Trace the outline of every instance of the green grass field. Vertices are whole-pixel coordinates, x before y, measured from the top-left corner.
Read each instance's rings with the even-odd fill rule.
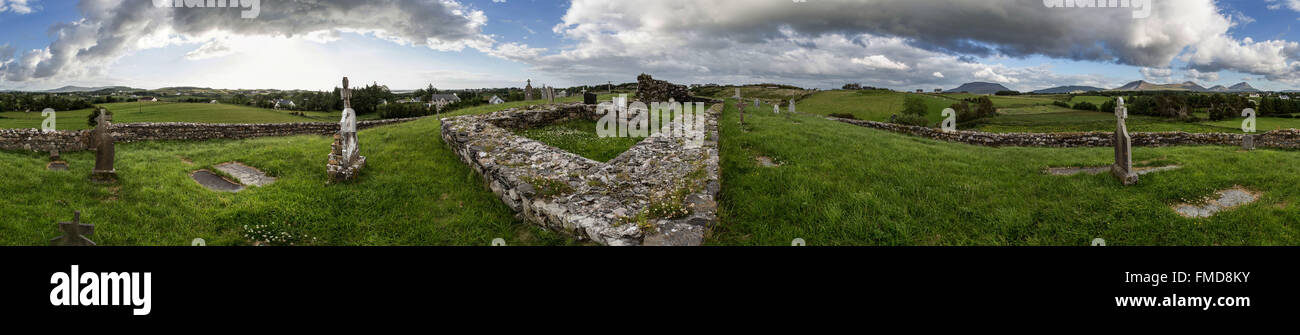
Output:
[[[570,121],[545,127],[520,130],[514,133],[578,155],[600,162],[608,162],[627,150],[641,141],[645,137],[619,137],[601,138],[596,134],[597,121],[582,119],[576,119]]]
[[[957,102],[951,99],[925,94],[898,93],[882,91],[853,91],[836,90],[817,93],[799,102],[797,111],[803,113],[815,113],[826,115],[833,113],[849,113],[861,120],[879,121],[884,122],[889,121],[891,115],[900,114],[903,109],[905,98],[910,95],[920,97],[925,102],[928,109],[928,118],[935,123],[942,121],[941,111]],[[758,109],[762,111],[771,111],[771,105]]]
[[[280,123],[337,121],[340,116],[338,112],[331,113],[317,112],[304,112],[308,117],[290,115],[291,111],[281,111],[236,105],[195,103],[141,102],[103,104],[98,106],[112,110],[114,123],[165,122],[224,123]],[[0,128],[40,128],[44,119],[39,112],[28,113],[16,112],[0,112]],[[56,113],[56,127],[60,130],[75,130],[88,129],[87,119],[93,111],[88,109]],[[371,120],[378,115],[368,115]],[[360,119],[368,119],[365,115]]]
[[[760,113],[748,115],[742,127],[733,103],[729,104],[720,122],[722,163],[721,223],[707,243],[715,245],[789,245],[792,238],[804,238],[809,245],[1055,245],[1086,246],[1093,238],[1104,238],[1109,245],[1294,245],[1300,242],[1300,189],[1290,186],[1300,182],[1300,152],[1269,150],[1242,152],[1232,147],[1134,148],[1134,161],[1156,160],[1181,165],[1182,169],[1143,176],[1138,186],[1123,187],[1109,175],[1048,176],[1042,172],[1048,167],[1105,166],[1113,162],[1113,151],[1107,148],[1058,149],[1048,148],[990,148],[922,139],[830,121],[816,115],[836,112],[831,104],[800,106],[800,112],[815,114],[786,117]],[[1261,201],[1206,219],[1194,220],[1180,217],[1169,208],[1173,204],[1203,197],[1234,185],[1241,185],[1261,193]],[[770,157],[782,166],[762,167],[755,161],[758,156]]]
[[[1232,147],[1134,148],[1134,160],[1179,164],[1182,169],[1146,175],[1137,186],[1123,187],[1107,175],[1048,176],[1042,172],[1047,167],[1106,166],[1113,160],[1111,149],[989,148],[922,139],[825,120],[819,116],[882,97],[826,92],[799,106],[801,114],[748,113],[744,126],[731,100],[720,121],[722,182],[719,223],[709,234],[708,245],[787,245],[796,237],[814,245],[1086,245],[1094,238],[1105,238],[1110,245],[1300,245],[1300,190],[1290,186],[1300,183],[1300,152],[1275,150],[1240,151]],[[0,152],[0,191],[8,203],[0,208],[0,245],[42,245],[58,234],[54,222],[70,220],[74,210],[82,211],[83,222],[97,224],[93,239],[103,245],[188,245],[193,238],[205,238],[210,245],[249,245],[260,240],[293,245],[488,245],[493,238],[505,238],[510,245],[571,245],[579,243],[514,219],[514,215],[440,139],[437,117],[361,131],[361,150],[369,163],[357,181],[327,186],[324,167],[330,139],[321,135],[197,142],[142,142],[117,145],[119,184],[99,185],[85,181],[93,164],[92,152],[64,153],[72,171],[46,172],[44,153]],[[238,160],[280,179],[275,184],[234,194],[207,191],[188,177],[192,171]],[[1238,184],[1261,194],[1259,202],[1203,219],[1184,219],[1173,212],[1170,205],[1201,198]],[[482,113],[528,104],[536,101],[466,109],[451,115]],[[760,166],[758,157],[767,157],[780,166]],[[1101,121],[1105,113],[1073,116]]]
[[[102,245],[188,245],[193,238],[204,238],[211,245],[250,245],[266,234],[282,237],[271,239],[274,244],[317,245],[488,245],[493,238],[504,238],[512,245],[560,245],[576,243],[566,238],[515,220],[511,211],[482,184],[482,178],[465,165],[441,142],[439,118],[426,118],[418,121],[360,131],[361,154],[368,157],[368,164],[357,182],[326,186],[325,164],[331,140],[323,135],[195,142],[145,142],[117,144],[117,169],[121,179],[117,185],[98,185],[86,181],[94,162],[94,152],[63,153],[71,171],[45,171],[46,153],[0,151],[0,193],[5,195],[6,205],[0,207],[0,245],[42,245],[58,234],[54,222],[71,220],[73,211],[81,211],[83,222],[96,224],[95,241]],[[258,168],[279,179],[275,184],[234,194],[209,191],[188,177],[193,171],[233,160]],[[541,102],[532,101],[483,106],[459,111],[446,116],[487,112]],[[579,101],[577,97],[558,99],[564,102]]]

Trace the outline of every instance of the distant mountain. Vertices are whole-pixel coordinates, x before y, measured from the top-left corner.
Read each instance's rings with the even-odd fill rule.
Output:
[[[1057,87],[1046,89],[1030,92],[1036,94],[1067,94],[1073,92],[1079,91],[1088,92],[1092,92],[1105,91],[1105,89],[1096,87],[1086,86],[1060,86]]]
[[[1249,84],[1245,82],[1243,82],[1232,86],[1228,89],[1232,92],[1261,92]]]
[[[132,88],[123,86],[90,87],[70,86],[66,86],[61,88],[43,91],[40,92],[47,93],[69,93],[88,92],[92,92],[110,89],[114,89],[133,90]]]
[[[975,94],[993,94],[1002,91],[1010,91],[1012,90],[1000,84],[984,82],[973,82],[964,84],[957,88],[944,92],[947,93],[958,93],[965,92]]]
[[[1193,82],[1186,82],[1178,84],[1154,84],[1139,80],[1114,89],[1112,91],[1181,91],[1204,92],[1209,90]]]
[[[1230,89],[1221,85],[1216,85],[1216,86],[1209,88],[1208,91],[1215,92],[1228,92],[1229,90]]]

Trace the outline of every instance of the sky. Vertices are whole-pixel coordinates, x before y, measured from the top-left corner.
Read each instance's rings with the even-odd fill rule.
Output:
[[[811,88],[837,88],[847,83],[904,90],[950,88],[972,81],[996,82],[1021,92],[1071,84],[1112,88],[1137,80],[1160,83],[1193,81],[1206,87],[1247,82],[1262,90],[1300,90],[1300,18],[1300,0],[1135,0],[1123,8],[1076,8],[1073,0],[636,0],[242,0],[249,8],[171,7],[172,0],[0,0],[0,90],[40,90],[69,86],[126,86],[145,88],[188,86],[235,89],[332,89],[345,76],[358,83],[377,82],[398,90],[433,86],[445,89],[523,86],[525,81],[558,87],[633,81],[640,72],[679,84],[788,84]]]

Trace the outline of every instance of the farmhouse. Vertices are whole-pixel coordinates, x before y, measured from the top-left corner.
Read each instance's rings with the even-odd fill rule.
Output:
[[[138,102],[158,102],[158,99],[154,97],[142,97],[138,99]]]
[[[275,104],[273,108],[278,110],[283,109],[292,109],[296,108],[296,104],[292,101],[287,99],[280,99],[275,102]]]
[[[493,95],[489,100],[488,99],[489,104],[496,105],[503,104],[505,101],[498,96]]]
[[[456,94],[433,94],[431,101],[428,105],[435,106],[440,110],[447,105],[462,101]]]

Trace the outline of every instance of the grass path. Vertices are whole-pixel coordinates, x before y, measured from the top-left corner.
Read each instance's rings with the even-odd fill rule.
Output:
[[[1182,169],[1143,176],[1138,186],[1123,187],[1107,175],[1047,176],[1042,171],[1048,167],[1109,165],[1114,158],[1111,149],[990,148],[927,140],[830,121],[815,115],[778,116],[767,113],[747,113],[745,126],[739,125],[734,103],[730,102],[720,122],[723,184],[720,223],[707,242],[714,245],[789,245],[793,238],[803,238],[811,245],[1052,245],[1085,246],[1094,238],[1104,238],[1112,245],[1300,245],[1300,176],[1300,152],[1263,150],[1241,152],[1229,147],[1138,148],[1134,153],[1134,161],[1155,160],[1182,165]],[[1238,184],[1262,193],[1261,201],[1204,220],[1182,219],[1170,209],[1170,205],[1206,196]],[[760,167],[757,156],[771,157],[780,167]],[[799,112],[821,114],[830,112],[801,104]]]

